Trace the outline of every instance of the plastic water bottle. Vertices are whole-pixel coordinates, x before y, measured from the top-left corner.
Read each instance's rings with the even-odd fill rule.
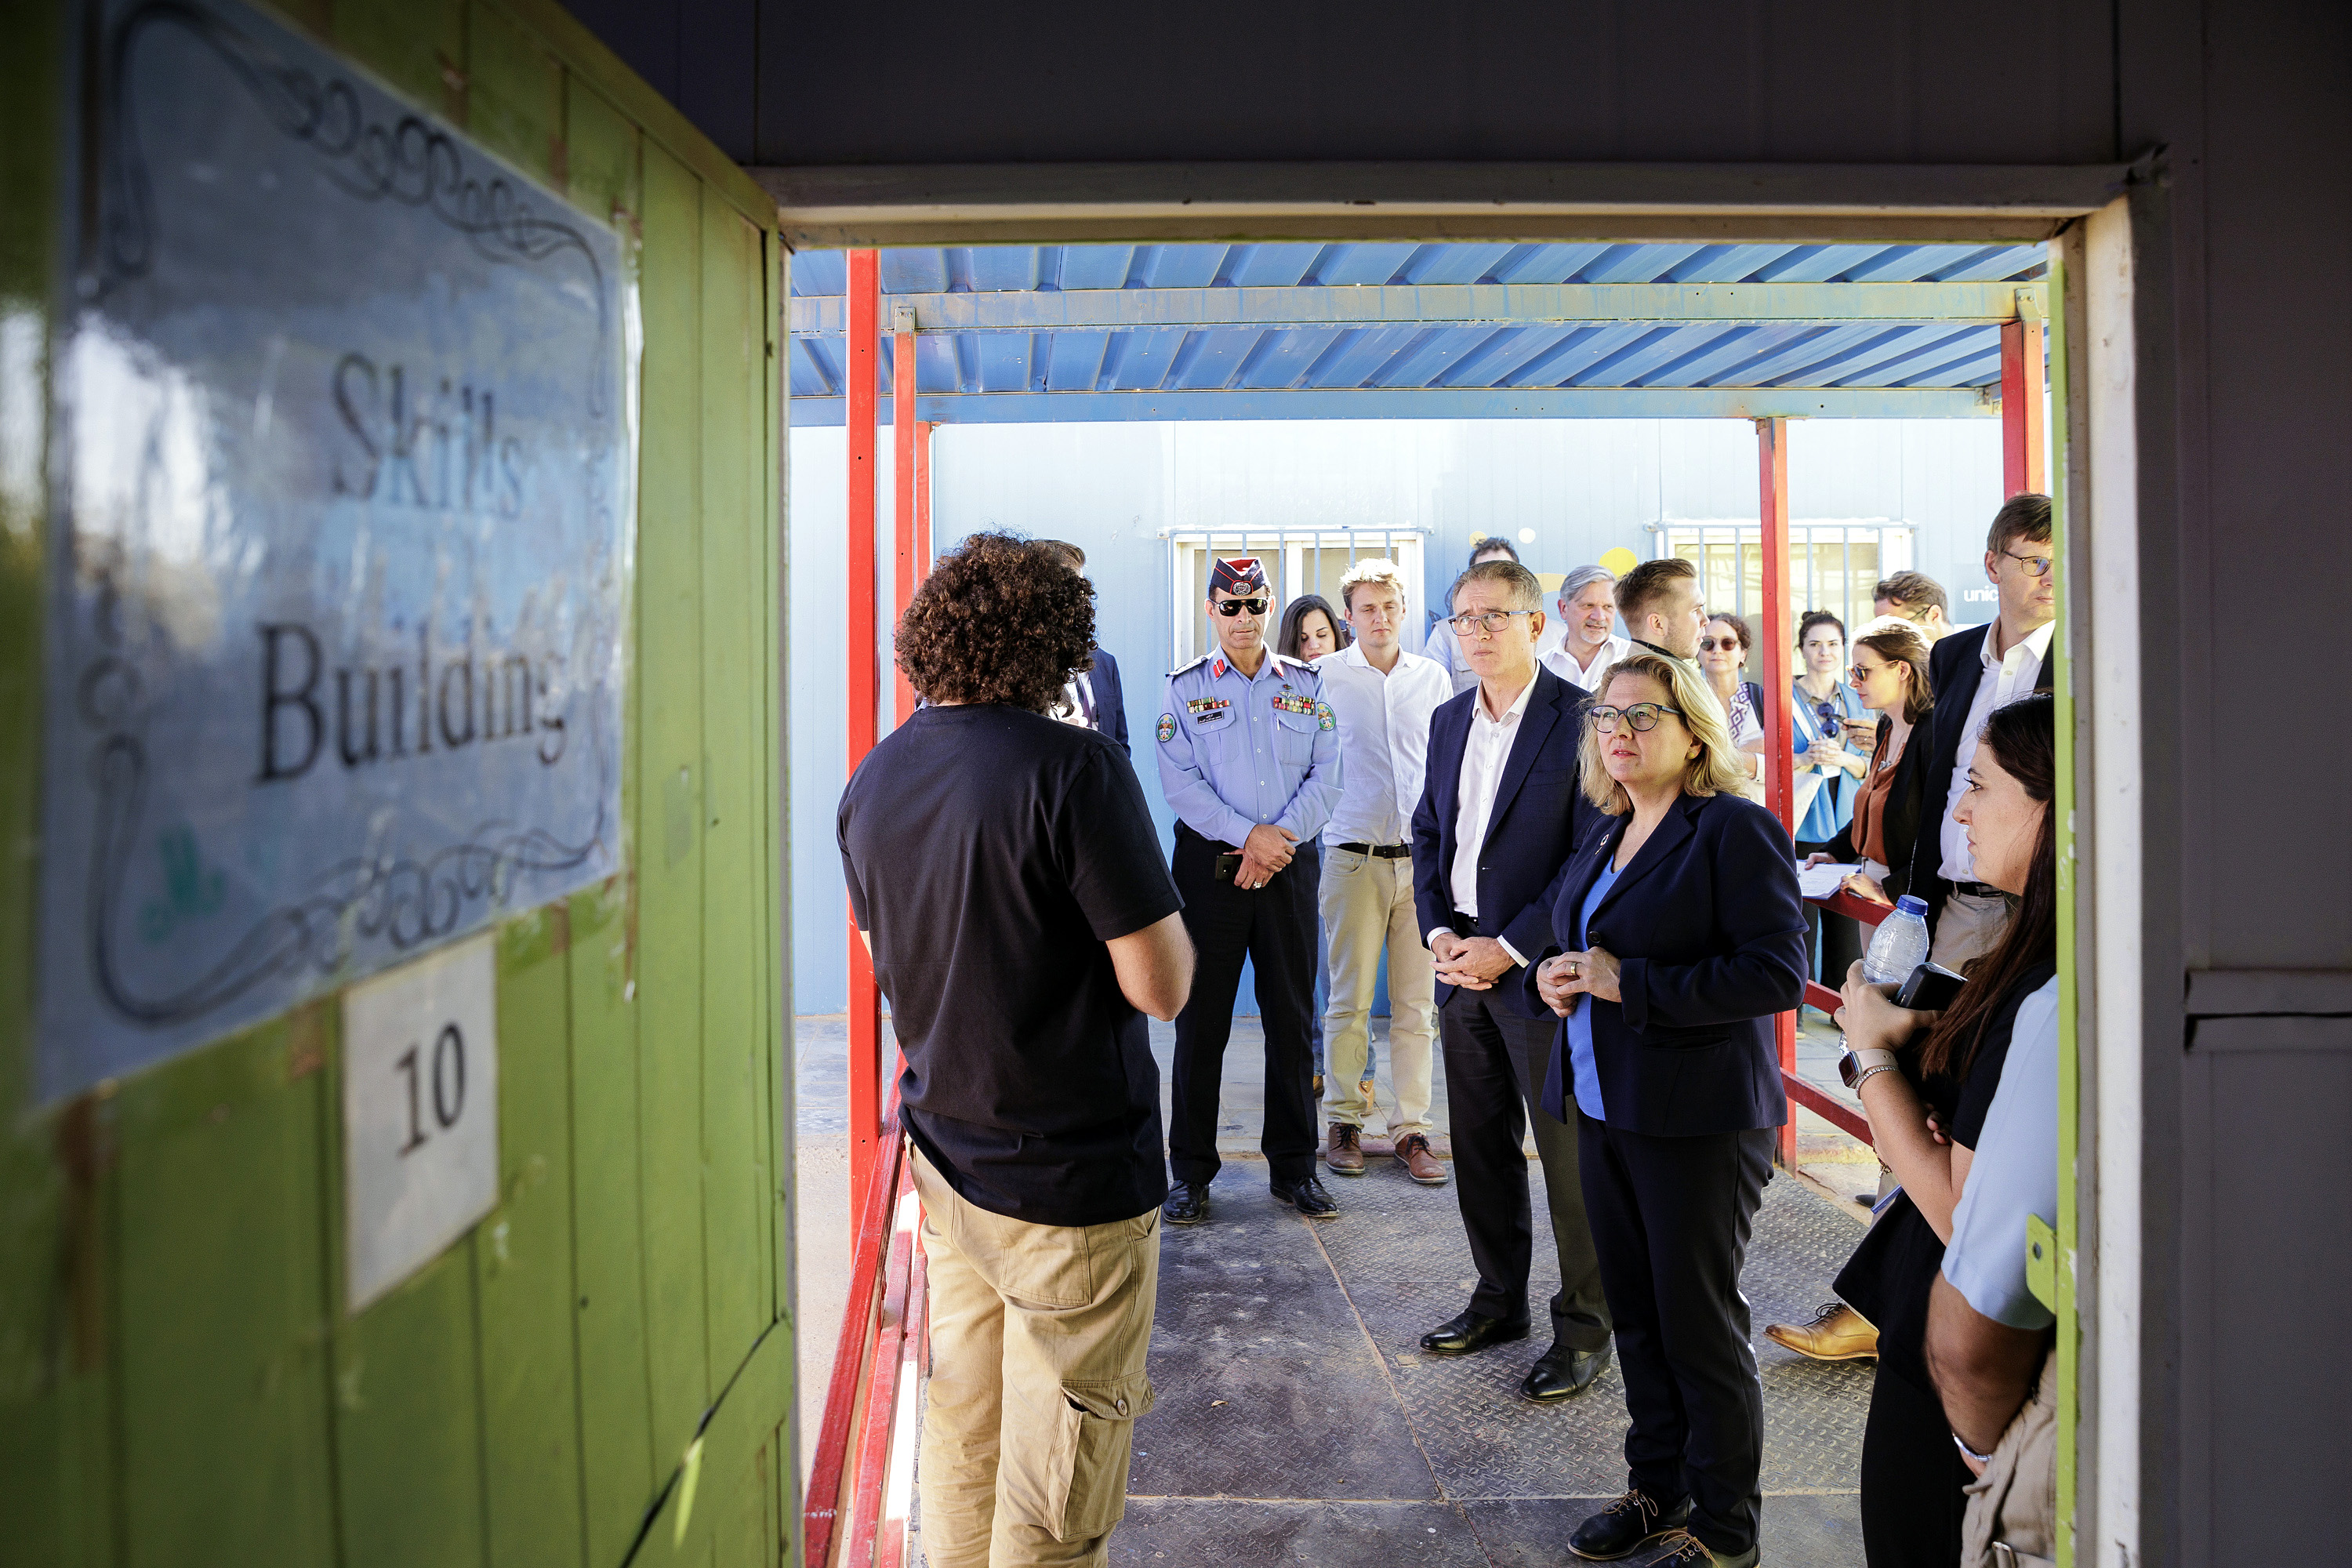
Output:
[[[1871,984],[1899,986],[1929,956],[1931,939],[1924,919],[1927,905],[1918,897],[1904,895],[1897,901],[1895,911],[1879,922],[1864,959],[1864,976]]]

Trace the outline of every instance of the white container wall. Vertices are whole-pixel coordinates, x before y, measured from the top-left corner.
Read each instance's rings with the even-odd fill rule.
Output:
[[[1676,520],[1754,521],[1759,510],[1754,428],[1744,421],[1444,421],[941,426],[934,437],[933,511],[936,548],[990,527],[1074,541],[1088,552],[1101,644],[1120,662],[1139,774],[1163,835],[1170,829],[1150,741],[1174,637],[1166,581],[1169,531],[1412,528],[1428,531],[1422,612],[1466,559],[1473,533],[1509,538],[1533,570],[1556,574],[1622,547],[1641,560],[1659,552],[1657,525]],[[845,905],[835,835],[835,810],[845,778],[843,662],[845,434],[837,426],[791,433],[791,706],[795,994],[804,1012],[835,1013],[845,1006]],[[1792,519],[1881,519],[1913,525],[1913,564],[1947,586],[1957,623],[1990,618],[1982,560],[1984,531],[2000,500],[2000,423],[1987,420],[1795,423],[1790,463]],[[883,724],[887,728],[891,448],[887,434],[878,443],[877,582],[884,637]],[[1246,983],[1239,1007],[1255,1011]]]

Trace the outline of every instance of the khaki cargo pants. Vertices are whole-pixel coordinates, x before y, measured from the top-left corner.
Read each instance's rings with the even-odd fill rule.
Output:
[[[1144,1366],[1156,1302],[1160,1238],[1157,1208],[1132,1219],[1084,1227],[1050,1226],[1018,1221],[978,1207],[959,1197],[919,1152],[910,1152],[924,1218],[930,1315],[929,1401],[919,1463],[921,1544],[930,1568],[995,1568],[1104,1563],[1110,1532],[1124,1513],[1134,1421],[1151,1408],[1154,1395]]]

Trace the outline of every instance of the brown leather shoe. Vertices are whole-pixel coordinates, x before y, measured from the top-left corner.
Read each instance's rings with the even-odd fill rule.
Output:
[[[1360,1130],[1354,1125],[1336,1121],[1329,1124],[1328,1146],[1325,1154],[1326,1165],[1335,1175],[1361,1176],[1366,1169],[1360,1145]]]
[[[1433,1153],[1426,1135],[1416,1131],[1405,1135],[1395,1143],[1394,1156],[1416,1183],[1426,1185],[1444,1185],[1449,1181],[1448,1173]]]
[[[1808,1322],[1797,1325],[1769,1324],[1763,1332],[1775,1342],[1811,1359],[1828,1361],[1876,1358],[1878,1330],[1855,1310],[1841,1301],[1824,1304]]]

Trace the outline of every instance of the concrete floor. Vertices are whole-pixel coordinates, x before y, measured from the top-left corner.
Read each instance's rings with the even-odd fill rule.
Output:
[[[1564,1533],[1622,1482],[1622,1390],[1612,1369],[1588,1396],[1558,1410],[1526,1406],[1510,1390],[1540,1345],[1512,1346],[1463,1362],[1423,1363],[1416,1334],[1455,1310],[1472,1277],[1452,1188],[1420,1189],[1381,1158],[1386,1143],[1368,1128],[1371,1172],[1360,1181],[1332,1181],[1342,1218],[1315,1226],[1267,1200],[1257,1154],[1263,1037],[1255,1018],[1237,1018],[1225,1063],[1217,1224],[1167,1237],[1152,1366],[1160,1408],[1139,1425],[1129,1519],[1113,1540],[1113,1561],[1148,1564],[1310,1558],[1366,1550],[1391,1556],[1411,1537],[1416,1563],[1560,1562]],[[1805,1315],[1821,1300],[1867,1213],[1853,1196],[1875,1191],[1877,1164],[1868,1150],[1807,1111],[1799,1120],[1802,1182],[1772,1184],[1743,1287],[1752,1301],[1768,1403],[1765,1538],[1774,1563],[1860,1563],[1853,1477],[1871,1368],[1809,1363],[1760,1338],[1763,1324]],[[802,1473],[807,1476],[849,1279],[845,1021],[836,1016],[801,1018],[797,1033],[797,1319],[802,1327]],[[1835,1032],[1810,1010],[1801,1018],[1799,1072],[1852,1104],[1834,1079]],[[1237,1468],[1230,1412],[1247,1412],[1267,1451]],[[1284,1371],[1265,1335],[1275,1325],[1301,1364]],[[1173,1029],[1152,1026],[1165,1088]],[[1376,1078],[1381,1104],[1394,1103],[1384,1065]],[[1446,1121],[1441,1066],[1432,1119]],[[1252,1285],[1252,1300],[1236,1302],[1234,1279]]]

